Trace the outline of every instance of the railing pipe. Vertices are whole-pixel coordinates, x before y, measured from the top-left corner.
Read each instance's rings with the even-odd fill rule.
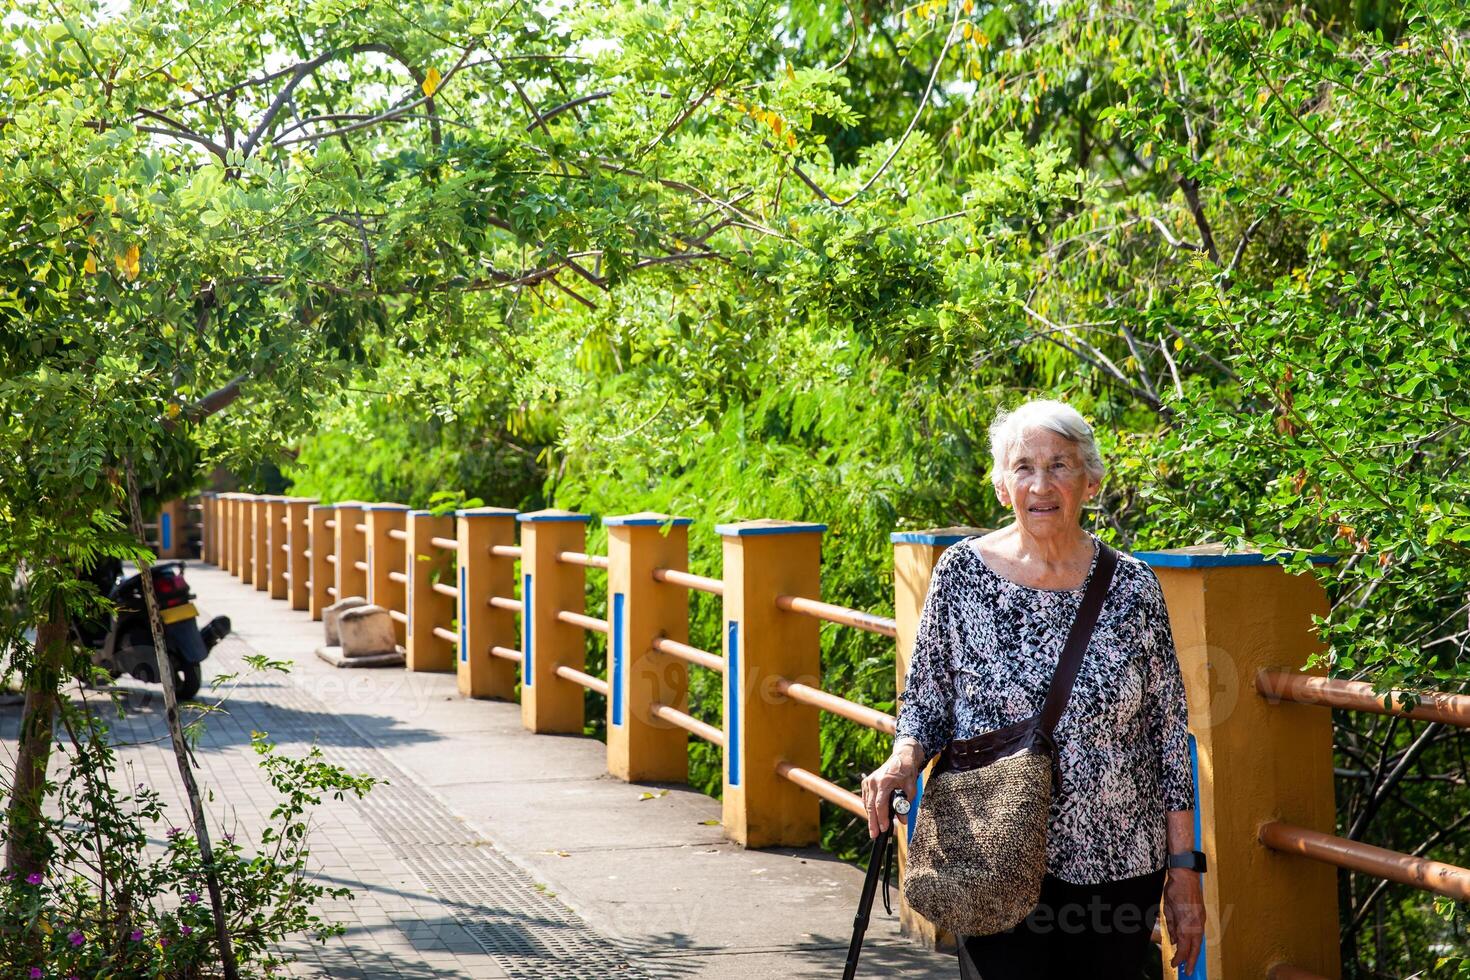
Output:
[[[609,630],[607,621],[583,614],[560,609],[556,614],[558,621],[590,631],[606,635]]]
[[[724,735],[721,730],[677,709],[658,702],[651,702],[648,709],[651,716],[662,720],[717,746],[724,747]]]
[[[860,817],[867,817],[859,796],[829,781],[815,773],[782,760],[777,762],[774,770],[778,775],[803,789]]]
[[[798,596],[780,595],[776,597],[776,605],[783,610],[795,612],[825,621],[848,626],[890,637],[896,637],[896,620],[891,618]]]
[[[1470,901],[1470,869],[1403,853],[1272,820],[1264,822],[1257,828],[1257,839],[1264,845],[1278,852],[1298,855],[1323,863],[1375,876],[1459,901]]]
[[[564,563],[605,570],[608,568],[608,560],[606,556],[600,556],[574,551],[563,551],[556,554],[556,560]]]
[[[653,640],[650,647],[656,651],[662,652],[721,674],[725,673],[726,664],[723,658],[715,654],[672,639],[660,637]]]
[[[604,696],[608,695],[608,685],[606,681],[577,669],[564,665],[558,665],[555,670],[556,676],[586,688]]]
[[[1389,704],[1385,707],[1385,698],[1375,694],[1371,683],[1325,677],[1278,669],[1262,669],[1256,672],[1255,687],[1259,693],[1271,701],[1284,701],[1386,715],[1392,715],[1470,729],[1470,696],[1446,692],[1417,692],[1420,701],[1412,708],[1406,709],[1400,705],[1398,695],[1405,692],[1392,691],[1386,696]]]
[[[864,726],[890,735],[895,733],[896,717],[805,684],[791,681],[783,677],[776,677],[773,684],[774,690],[796,701],[848,719]]]
[[[657,567],[652,570],[652,577],[656,581],[680,586],[684,588],[720,596],[724,595],[724,583],[720,580],[671,568]]]

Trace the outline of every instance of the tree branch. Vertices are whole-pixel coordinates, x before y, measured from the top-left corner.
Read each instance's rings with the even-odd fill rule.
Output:
[[[1216,245],[1212,230],[1204,211],[1199,194],[1199,183],[1197,179],[1180,176],[1177,182],[1183,193],[1190,212],[1200,233],[1204,251],[1216,266],[1221,265],[1220,255]]]

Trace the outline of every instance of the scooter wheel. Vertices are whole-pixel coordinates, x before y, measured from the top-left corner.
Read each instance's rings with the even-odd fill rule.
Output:
[[[174,686],[176,699],[180,701],[193,700],[199,691],[202,683],[202,672],[200,664],[183,661],[179,659],[172,660]]]

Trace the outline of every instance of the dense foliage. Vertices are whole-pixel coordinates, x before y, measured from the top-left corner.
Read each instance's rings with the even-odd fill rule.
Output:
[[[442,489],[527,508],[550,503],[599,515],[653,508],[696,518],[692,567],[718,573],[714,522],[771,516],[826,521],[824,595],[879,612],[891,605],[891,529],[1001,520],[986,474],[985,427],[996,408],[1042,392],[1071,400],[1097,423],[1111,469],[1094,525],[1127,547],[1211,542],[1340,554],[1317,570],[1334,602],[1323,632],[1333,673],[1388,685],[1464,689],[1470,498],[1466,473],[1467,101],[1467,11],[1454,1],[936,0],[910,5],[698,0],[551,5],[266,3],[137,3],[123,16],[69,4],[10,30],[0,135],[4,282],[31,283],[0,297],[0,478],[7,525],[50,541],[73,484],[133,445],[244,465],[290,445],[297,492],[423,504]],[[1342,717],[1341,833],[1464,863],[1466,770],[1454,739]],[[1451,934],[1423,896],[1344,874],[1345,935],[1355,976],[1433,968]],[[824,685],[870,704],[892,706],[892,655],[879,641],[833,629],[824,636]],[[880,739],[828,720],[823,771],[849,786],[882,753]],[[234,380],[248,394],[227,413],[166,438],[159,418]],[[827,814],[828,843],[850,848],[856,828],[837,811]],[[696,602],[695,637],[716,644],[715,607]],[[717,766],[697,753],[699,779],[717,789]],[[715,691],[695,689],[706,717],[718,717]]]

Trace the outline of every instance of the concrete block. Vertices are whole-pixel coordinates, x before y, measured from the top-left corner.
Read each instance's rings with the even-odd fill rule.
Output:
[[[340,646],[339,621],[341,614],[349,610],[367,605],[367,600],[360,596],[348,596],[326,607],[323,611],[323,620],[325,627],[325,645],[330,646]]]

